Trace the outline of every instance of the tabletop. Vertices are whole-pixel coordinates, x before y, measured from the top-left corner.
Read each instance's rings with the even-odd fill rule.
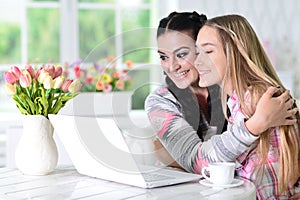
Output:
[[[23,200],[27,199],[50,200],[75,199],[92,200],[107,199],[111,200],[116,199],[138,200],[143,199],[170,199],[174,200],[179,199],[223,199],[221,200],[241,199],[245,200],[255,199],[255,187],[253,183],[245,181],[243,185],[237,187],[224,189],[222,188],[212,188],[201,185],[198,181],[175,185],[151,189],[145,189],[94,178],[79,174],[75,169],[66,167],[66,168],[57,169],[49,175],[41,176],[33,176],[23,175],[19,170],[10,168],[0,168],[0,200]]]

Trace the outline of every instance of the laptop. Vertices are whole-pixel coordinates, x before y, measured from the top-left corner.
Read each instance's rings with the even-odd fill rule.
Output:
[[[116,122],[115,118],[107,118],[84,116],[80,116],[56,115],[50,114],[49,118],[54,128],[55,132],[58,136],[66,150],[76,170],[81,174],[93,177],[116,182],[144,188],[152,188],[176,184],[192,181],[199,181],[201,175],[189,173],[164,167],[158,167],[153,164],[146,164],[141,162],[142,158],[154,156],[153,152],[149,153],[133,152],[128,141],[124,135],[130,135],[130,129],[126,130],[121,130]]]

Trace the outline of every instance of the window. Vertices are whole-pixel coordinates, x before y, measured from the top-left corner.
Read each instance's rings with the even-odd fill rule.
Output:
[[[8,2],[1,10],[0,20],[1,24],[0,32],[2,40],[0,48],[0,64],[35,62],[46,62],[50,59],[56,62],[64,62],[87,57],[92,50],[105,41],[109,40],[111,43],[104,47],[101,53],[106,54],[120,54],[126,49],[150,43],[150,34],[129,35],[123,34],[134,29],[151,27],[154,16],[153,7],[156,1],[146,0],[129,0],[125,1],[117,0],[64,0],[60,1],[56,0],[25,0],[20,4],[18,0],[4,0]],[[150,56],[150,52],[144,52],[137,56],[127,55],[127,57],[137,62],[149,62]],[[5,13],[4,10],[10,10],[20,14],[11,16],[9,12]]]
[[[154,26],[150,22],[157,21],[155,16],[156,0],[59,0],[3,0],[8,2],[1,10],[11,10],[18,14],[4,13],[0,14],[0,65],[3,70],[12,64],[25,63],[42,63],[53,62],[62,64],[66,62],[72,63],[80,58],[86,63],[92,63],[112,55],[116,57],[119,64],[124,63],[124,60],[130,59],[138,66],[143,63],[149,63],[151,59],[151,49],[146,47],[151,46],[152,41],[151,34],[148,28]],[[146,68],[140,69],[137,67],[132,72],[135,84],[141,84],[141,82],[150,81],[151,68]],[[132,88],[138,88],[136,85]]]
[[[44,7],[40,8],[28,7],[26,11],[27,15],[27,38],[21,38],[28,41],[26,43],[27,57],[27,61],[34,63],[44,63],[50,61],[59,62],[59,29],[60,29],[59,25],[60,15],[59,8],[46,8]]]

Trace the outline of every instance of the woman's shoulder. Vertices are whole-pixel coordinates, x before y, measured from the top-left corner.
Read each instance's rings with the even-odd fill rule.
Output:
[[[177,100],[170,90],[166,87],[162,87],[158,88],[150,94],[148,96],[145,101],[144,108],[148,116],[148,117],[159,116],[183,116],[182,106]]]
[[[173,94],[169,89],[167,86],[163,85],[164,86],[161,86],[156,89],[148,95],[145,101],[145,108],[162,105],[173,104],[177,103],[177,99],[176,98]]]
[[[170,90],[166,85],[162,85],[164,86],[161,86],[156,89],[148,95],[146,101],[153,100],[157,100],[168,99],[173,101],[176,100],[175,96],[173,94]]]

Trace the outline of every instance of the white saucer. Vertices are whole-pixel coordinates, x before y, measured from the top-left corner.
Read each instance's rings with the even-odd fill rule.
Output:
[[[200,179],[199,183],[205,186],[212,187],[216,187],[227,188],[236,187],[241,185],[245,182],[242,180],[238,179],[234,179],[232,183],[229,184],[219,185],[214,184],[209,181],[205,179],[201,180]]]

